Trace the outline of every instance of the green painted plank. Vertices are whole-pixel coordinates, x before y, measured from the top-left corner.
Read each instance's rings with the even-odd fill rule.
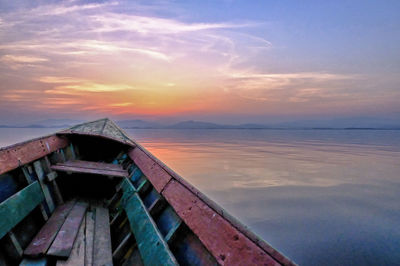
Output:
[[[124,192],[122,203],[126,212],[131,228],[135,236],[144,265],[179,265],[169,249],[161,234],[158,230],[155,224],[135,190],[132,184],[125,178],[122,188]]]
[[[39,184],[37,180],[31,184],[9,198],[0,204],[0,239],[10,230],[16,225],[32,211],[40,202],[44,200],[44,197]]]

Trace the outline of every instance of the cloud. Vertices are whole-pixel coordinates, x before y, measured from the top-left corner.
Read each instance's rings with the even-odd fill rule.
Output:
[[[125,102],[123,103],[115,103],[107,105],[110,107],[125,107],[133,105],[133,103],[129,102]]]
[[[90,17],[91,21],[98,24],[94,31],[99,32],[113,32],[120,31],[135,32],[145,34],[175,34],[210,30],[239,28],[253,26],[256,24],[250,23],[243,23],[239,24],[229,23],[185,23],[172,19],[168,19],[155,17],[123,14],[107,13],[100,15],[94,15]]]
[[[69,85],[59,86],[55,87],[53,91],[47,91],[47,93],[51,93],[55,91],[60,92],[66,92],[67,95],[69,91],[92,92],[115,92],[123,90],[128,90],[133,88],[132,86],[124,84],[103,84],[92,82],[85,82],[79,84],[73,85]]]
[[[71,77],[65,77],[47,76],[42,76],[44,77],[40,77],[37,79],[39,82],[55,84],[62,83],[80,83],[85,82],[85,80]]]
[[[338,93],[340,86],[345,87],[354,80],[360,80],[361,76],[347,74],[349,75],[321,72],[308,72],[286,73],[262,73],[248,70],[240,72],[234,71],[225,73],[228,77],[225,86],[225,91],[234,93],[240,97],[251,100],[265,102],[293,102],[297,103],[314,101],[318,98],[323,99],[333,98],[337,99],[338,97],[349,96],[348,94]]]
[[[313,69],[308,71],[272,71],[274,63],[268,56],[278,50],[263,32],[273,31],[272,27],[266,31],[265,24],[254,21],[189,22],[184,20],[184,11],[172,10],[167,1],[160,5],[125,2],[113,2],[82,4],[78,1],[65,1],[60,3],[40,5],[34,8],[17,8],[13,11],[3,13],[0,22],[1,41],[0,46],[2,76],[0,78],[0,97],[2,105],[5,101],[24,102],[23,108],[46,108],[48,103],[54,108],[70,111],[72,105],[75,110],[82,110],[119,112],[166,113],[196,111],[200,112],[244,110],[258,114],[271,111],[272,106],[278,110],[284,106],[287,110],[296,105],[311,106],[330,105],[334,102],[344,102],[348,99],[357,99],[357,103],[367,103],[366,99],[376,97],[378,93],[372,89],[365,93],[368,83],[363,77]],[[21,92],[29,89],[32,93]],[[9,88],[22,89],[13,91]]]
[[[32,56],[16,55],[5,55],[1,57],[1,61],[5,62],[18,63],[35,63],[44,62],[48,61],[48,59],[39,57]]]

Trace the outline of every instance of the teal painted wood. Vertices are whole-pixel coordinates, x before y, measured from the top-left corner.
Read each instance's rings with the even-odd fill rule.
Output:
[[[147,211],[143,203],[130,182],[125,179],[122,188],[124,193],[123,194],[122,203],[129,221],[131,229],[135,236],[144,265],[179,265],[169,249],[161,234],[157,229],[156,225]]]
[[[146,179],[144,179],[141,184],[137,187],[137,191],[141,191],[144,186],[148,183],[148,180]]]
[[[18,265],[23,266],[46,266],[47,264],[47,258],[41,258],[39,259],[25,259]]]
[[[37,180],[35,182],[26,187],[6,200],[0,204],[0,239],[10,230],[20,222],[24,218],[39,204],[44,200],[44,197],[39,184]]]
[[[136,166],[136,169],[134,169],[131,175],[131,178],[130,178],[132,182],[134,182],[138,180],[143,175],[142,171],[138,168]]]
[[[40,160],[34,162],[34,168],[38,178],[38,180],[42,189],[47,205],[51,213],[54,211],[55,207],[48,185],[44,183],[44,180],[46,175],[43,170]]]
[[[182,220],[179,220],[176,224],[175,223],[171,229],[170,229],[168,233],[165,237],[165,241],[168,243],[170,243],[170,242],[174,237],[178,229],[181,225],[182,224]]]

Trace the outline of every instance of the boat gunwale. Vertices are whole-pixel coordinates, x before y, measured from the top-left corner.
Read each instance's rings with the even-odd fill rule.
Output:
[[[46,140],[53,138],[57,138],[57,140],[61,142],[63,141],[67,142],[65,146],[59,147],[60,148],[64,148],[68,145],[69,141],[66,137],[60,136],[55,133],[52,134],[46,135],[41,137],[37,137],[29,140],[24,141],[0,148],[0,165],[10,160],[12,161],[16,160],[12,167],[7,167],[4,169],[0,168],[0,175],[1,175],[14,170],[26,164],[30,163],[47,155],[59,149],[51,149],[50,146]],[[41,153],[37,151],[35,153],[31,153],[29,159],[25,160],[20,160],[22,159],[12,154],[19,150],[30,145],[34,145],[35,142],[42,142],[43,140],[46,144],[46,149],[45,153]]]

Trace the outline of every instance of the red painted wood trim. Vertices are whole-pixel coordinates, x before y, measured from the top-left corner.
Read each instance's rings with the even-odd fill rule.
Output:
[[[162,194],[166,199],[174,208],[177,213],[198,237],[205,246],[221,264],[232,265],[281,265],[253,242],[235,228],[221,216],[213,210],[190,191],[177,181],[173,180],[164,188]]]
[[[64,138],[54,135],[45,137],[14,145],[0,150],[0,174],[2,174],[18,167],[36,160],[50,153],[55,151],[68,145],[68,140]]]
[[[172,177],[156,162],[139,148],[136,148],[127,153],[134,162],[146,176],[150,181],[158,192],[162,193],[161,192],[169,181],[170,181]]]

